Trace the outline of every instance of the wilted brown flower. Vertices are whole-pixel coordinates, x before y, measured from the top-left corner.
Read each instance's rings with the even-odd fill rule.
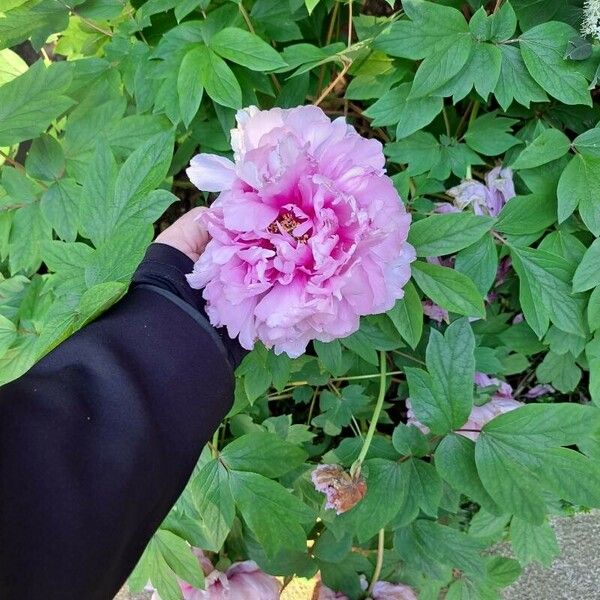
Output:
[[[338,515],[349,510],[355,506],[364,496],[367,490],[367,485],[363,478],[359,474],[353,476],[344,470],[341,466],[333,464],[323,464],[317,466],[311,475],[312,482],[317,490],[325,494],[327,498],[326,508],[330,508],[335,509]]]

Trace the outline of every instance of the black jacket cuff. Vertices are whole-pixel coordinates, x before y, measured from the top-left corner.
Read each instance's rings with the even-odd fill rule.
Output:
[[[189,284],[185,275],[192,272],[194,263],[188,256],[170,245],[154,242],[148,248],[144,258],[134,274],[132,281],[132,287],[142,286],[147,288],[152,287],[168,291],[174,294],[198,312],[208,322],[210,321],[205,311],[205,301],[202,295],[202,290],[193,289]],[[237,339],[231,339],[225,328],[215,328],[216,332],[224,345],[232,368],[236,368],[247,353],[240,345]]]

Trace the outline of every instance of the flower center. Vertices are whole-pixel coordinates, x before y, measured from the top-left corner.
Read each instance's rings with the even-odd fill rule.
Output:
[[[299,243],[306,244],[310,236],[306,233],[298,237],[293,235],[293,231],[303,222],[297,219],[293,213],[288,211],[284,213],[271,223],[267,228],[270,233],[280,233],[282,230],[289,234]]]

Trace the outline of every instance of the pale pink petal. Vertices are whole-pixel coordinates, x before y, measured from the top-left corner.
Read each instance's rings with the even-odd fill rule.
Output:
[[[235,165],[228,159],[217,155],[209,154],[201,154],[194,156],[191,160],[190,165],[186,170],[188,177],[193,184],[201,190],[211,192],[227,190],[231,188],[236,178],[235,171]]]

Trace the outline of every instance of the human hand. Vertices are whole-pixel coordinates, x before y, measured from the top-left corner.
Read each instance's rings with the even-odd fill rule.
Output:
[[[156,237],[155,242],[165,244],[173,247],[182,252],[195,262],[202,253],[210,237],[207,230],[196,218],[208,208],[204,207],[196,207],[185,214]]]

